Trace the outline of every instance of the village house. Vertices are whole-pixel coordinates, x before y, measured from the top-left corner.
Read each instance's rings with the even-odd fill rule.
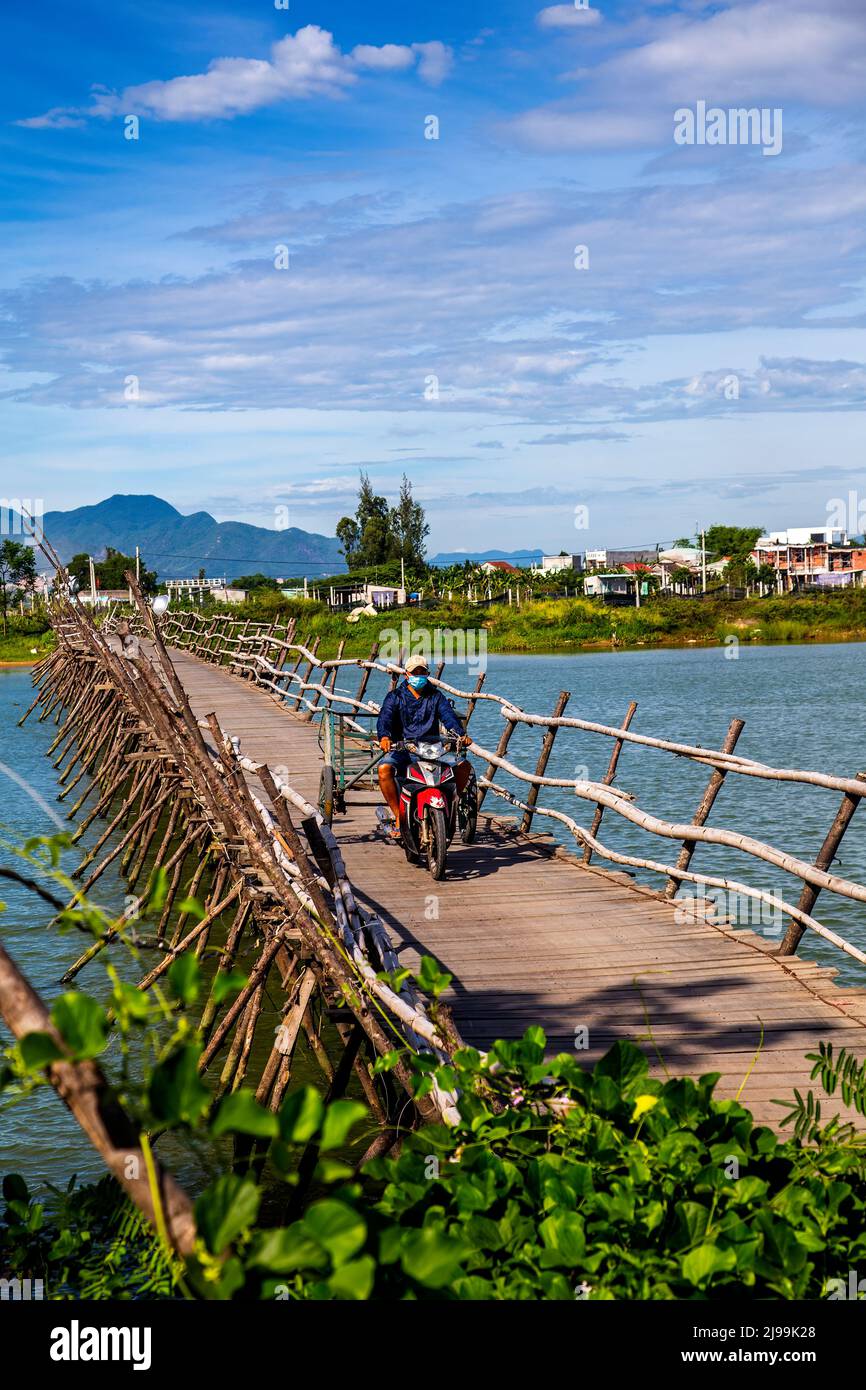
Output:
[[[503,560],[487,560],[480,567],[483,573],[490,575],[498,573],[514,574],[520,576],[522,572],[519,568]]]
[[[807,588],[862,587],[866,584],[866,547],[852,545],[844,529],[829,527],[810,528],[794,528],[773,532],[759,538],[752,553],[753,562],[758,566],[769,565],[775,570],[778,589],[787,593]]]

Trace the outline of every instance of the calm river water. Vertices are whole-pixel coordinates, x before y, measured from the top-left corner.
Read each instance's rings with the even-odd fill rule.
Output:
[[[488,657],[487,690],[507,695],[529,712],[550,713],[561,690],[571,691],[569,713],[618,726],[632,698],[638,702],[633,731],[718,748],[734,716],[746,721],[737,751],[769,764],[851,774],[866,769],[864,682],[865,643],[805,646],[741,647],[735,661],[720,648]],[[64,815],[67,803],[57,804],[56,775],[45,753],[57,730],[52,722],[15,727],[32,697],[29,670],[0,670],[0,834],[19,840],[51,829],[47,806]],[[802,858],[814,858],[841,799],[836,792],[730,776],[716,803],[711,823],[748,832]],[[0,1174],[19,1170],[30,1180],[65,1182],[74,1170],[84,1177],[100,1175],[100,1166],[52,1091],[45,1089],[21,1105],[0,1112]],[[26,892],[5,881],[0,883],[1,939],[46,1001],[55,996],[63,969],[81,952],[83,940],[46,931],[47,912]],[[708,771],[660,751],[625,745],[616,784],[634,794],[640,807],[669,819],[689,821],[706,785]],[[612,741],[576,731],[560,731],[548,771],[553,776],[601,778],[606,769]],[[699,847],[692,867],[727,873],[754,886],[784,891],[789,901],[796,901],[800,884],[737,852]],[[678,845],[648,834],[607,811],[600,838],[616,850],[671,862]],[[866,907],[827,895],[819,899],[816,916],[847,939],[866,949]],[[835,867],[843,875],[866,883],[866,807],[853,818]],[[842,979],[866,984],[866,969],[814,936],[805,938],[800,953],[839,967]],[[481,701],[473,717],[472,731],[479,744],[494,749],[503,724],[495,704]],[[541,734],[518,728],[511,741],[508,758],[526,768],[533,768]],[[544,792],[542,799],[589,826],[594,808],[564,791]],[[738,921],[778,939],[781,923],[740,900]],[[125,886],[110,870],[100,883],[98,901],[116,909],[122,908]],[[461,688],[470,688],[475,678],[455,664],[443,678]],[[546,821],[558,839],[572,843],[566,828]],[[510,813],[503,801],[489,796],[488,808]],[[97,968],[88,975],[88,988],[95,988],[101,975]],[[659,877],[640,873],[642,880],[659,884]],[[69,857],[68,869],[80,858],[80,849]]]

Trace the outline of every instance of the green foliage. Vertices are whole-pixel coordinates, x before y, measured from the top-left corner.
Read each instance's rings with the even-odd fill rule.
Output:
[[[278,1298],[572,1299],[579,1293],[592,1299],[816,1298],[826,1293],[828,1281],[866,1255],[866,1186],[858,1147],[831,1136],[813,1150],[757,1125],[743,1105],[712,1098],[716,1078],[658,1080],[650,1077],[645,1057],[634,1045],[620,1042],[589,1072],[568,1054],[546,1062],[544,1033],[535,1027],[518,1042],[498,1042],[485,1059],[472,1048],[457,1053],[452,1070],[460,1093],[458,1125],[428,1127],[407,1137],[398,1158],[373,1161],[358,1182],[339,1185],[290,1226],[253,1235],[244,1260],[247,1291]],[[327,1122],[308,1098],[293,1098],[280,1122],[284,1139],[312,1140]],[[297,1129],[302,1112],[310,1122]]]
[[[105,1058],[109,1027],[120,1036],[121,1075],[115,1086],[127,1110],[155,1144],[163,1134],[207,1157],[213,1175],[194,1203],[200,1239],[182,1269],[109,1182],[34,1199],[20,1176],[6,1179],[0,1227],[0,1268],[47,1279],[48,1297],[170,1297],[341,1300],[804,1299],[825,1297],[831,1281],[866,1259],[866,1170],[863,1139],[839,1119],[821,1124],[820,1101],[795,1095],[784,1123],[794,1122],[794,1137],[781,1139],[735,1100],[715,1100],[716,1074],[697,1079],[652,1077],[642,1051],[620,1041],[590,1070],[572,1053],[549,1059],[543,1029],[531,1027],[520,1040],[496,1042],[485,1056],[466,1046],[445,1066],[430,1054],[397,1047],[379,1069],[407,1065],[418,1098],[435,1086],[456,1095],[458,1120],[404,1135],[399,1152],[356,1169],[376,1130],[365,1107],[348,1098],[329,1104],[309,1085],[289,1093],[275,1115],[241,1087],[215,1105],[200,1075],[203,1040],[176,1004],[201,997],[201,965],[192,955],[168,972],[169,998],[133,990],[107,965],[112,988],[106,1008],[76,990],[57,999],[51,1017],[69,1055]],[[0,1083],[3,1104],[26,1099],[58,1052],[52,1038],[36,1032],[7,1050]],[[824,1090],[866,1115],[866,1066],[827,1044],[809,1058]],[[416,981],[435,998],[449,982],[433,961],[424,959]],[[57,842],[40,840],[26,854],[54,877]],[[266,1161],[270,1200],[263,1206],[262,1166]],[[229,1167],[227,1135],[240,1140]],[[105,927],[94,911],[94,931]]]
[[[749,555],[758,539],[763,533],[763,527],[740,527],[729,525],[714,525],[707,528],[705,535],[705,544],[710,559],[718,559],[726,555],[733,560],[741,560]]]
[[[820,1078],[822,1089],[827,1097],[833,1097],[838,1090],[845,1106],[854,1108],[858,1114],[866,1116],[866,1062],[861,1062],[843,1046],[836,1056],[832,1043],[819,1042],[819,1052],[807,1054],[807,1059],[813,1062],[811,1079]],[[854,1127],[851,1123],[842,1124],[835,1115],[825,1126],[821,1126],[822,1106],[810,1090],[805,1098],[795,1089],[793,1101],[776,1101],[789,1111],[780,1122],[783,1126],[793,1122],[795,1138],[805,1143],[818,1143],[834,1139],[838,1142],[849,1142],[855,1139]]]
[[[54,1300],[125,1300],[167,1298],[174,1296],[182,1271],[177,1262],[167,1255],[146,1219],[131,1205],[112,1178],[106,1177],[91,1186],[79,1187],[74,1175],[64,1192],[48,1184],[45,1197],[37,1201],[20,1175],[8,1175],[3,1182],[3,1205],[0,1209],[0,1271],[45,1281],[45,1297]]]

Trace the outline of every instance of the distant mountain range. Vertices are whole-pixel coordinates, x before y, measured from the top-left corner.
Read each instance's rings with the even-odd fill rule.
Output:
[[[108,546],[133,556],[137,544],[147,568],[156,571],[161,581],[194,577],[204,568],[207,577],[233,579],[258,572],[272,578],[301,579],[345,573],[346,567],[337,539],[293,528],[273,530],[237,522],[218,522],[204,510],[185,517],[167,502],[153,495],[115,495],[97,504],[72,510],[46,512],[42,519],[45,536],[65,564],[81,552],[102,560]],[[493,548],[482,552],[437,553],[429,564],[444,567],[469,561],[504,560],[523,568],[541,559],[542,549],[511,552]],[[16,514],[0,509],[0,534],[24,537],[23,528]],[[36,561],[40,571],[49,567],[39,554]]]
[[[504,560],[518,567],[528,567],[540,560],[544,552],[540,549],[536,550],[523,550],[516,552],[510,552],[494,549],[481,552],[467,552],[439,553],[428,562],[433,566],[444,567],[465,562],[482,563],[492,560]]]
[[[137,544],[147,568],[156,571],[161,580],[196,577],[203,568],[208,578],[233,578],[258,572],[274,578],[301,579],[345,572],[346,566],[336,539],[293,528],[273,530],[237,522],[218,522],[204,511],[185,516],[158,496],[115,495],[98,504],[67,511],[45,512],[42,522],[45,536],[65,564],[76,554],[87,553],[98,559],[104,558],[107,546],[133,556]],[[19,533],[14,521],[0,514],[4,534]]]

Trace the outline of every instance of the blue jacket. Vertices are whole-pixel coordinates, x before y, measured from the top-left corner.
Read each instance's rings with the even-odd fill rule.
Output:
[[[440,723],[448,730],[460,736],[465,731],[449,700],[435,687],[429,684],[418,698],[403,680],[400,685],[385,696],[377,721],[377,734],[379,738],[387,737],[395,741],[403,739],[413,742],[424,741],[435,741],[439,736]]]

